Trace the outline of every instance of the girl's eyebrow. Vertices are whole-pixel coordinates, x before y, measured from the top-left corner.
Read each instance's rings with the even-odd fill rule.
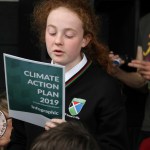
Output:
[[[47,27],[51,27],[56,28],[54,25],[48,24]]]
[[[76,30],[72,28],[65,28],[66,31],[71,31],[76,32]],[[51,24],[47,25],[47,27],[52,27],[56,29],[56,26],[55,26]]]
[[[76,32],[77,31],[72,28],[67,28],[64,30],[68,31],[72,31]]]

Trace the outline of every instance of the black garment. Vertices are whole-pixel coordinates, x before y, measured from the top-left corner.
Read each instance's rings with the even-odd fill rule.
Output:
[[[139,38],[140,40],[139,45],[141,45],[143,50],[144,60],[149,61],[150,61],[150,13],[146,15],[140,20],[139,34]],[[144,131],[150,131],[150,92],[149,92],[149,96],[147,98],[145,108],[145,115],[142,127],[143,132]],[[150,83],[148,83],[149,85],[149,89],[150,91]]]
[[[138,39],[139,37],[138,45],[142,47],[143,51],[144,60],[146,61],[150,61],[150,13],[147,14],[141,18],[139,28],[139,35]],[[143,121],[141,130],[139,134],[138,145],[137,147],[139,147],[139,145],[144,138],[150,137],[150,80],[148,84],[149,92],[146,100],[145,107],[145,112]]]
[[[122,98],[120,87],[118,81],[112,77],[107,74],[99,65],[91,63],[92,62],[88,62],[85,66],[66,83],[66,107],[65,105],[66,119],[67,121],[72,120],[76,120],[80,121],[87,126],[92,134],[94,135],[102,149],[103,150],[128,150],[128,142],[126,122],[126,113],[123,99]],[[13,130],[10,144],[8,150],[29,150],[29,148],[34,139],[42,132],[44,131],[44,129],[34,125],[13,119],[13,125],[14,129]]]

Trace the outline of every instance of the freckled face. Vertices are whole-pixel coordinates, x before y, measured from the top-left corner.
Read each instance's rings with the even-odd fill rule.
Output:
[[[81,48],[85,46],[85,40],[83,37],[83,32],[82,22],[76,14],[68,9],[64,7],[59,7],[59,8],[52,10],[49,15],[47,19],[46,33],[45,36],[46,43],[47,49],[49,55],[55,63],[66,66],[66,70],[68,70],[70,69],[81,61]]]

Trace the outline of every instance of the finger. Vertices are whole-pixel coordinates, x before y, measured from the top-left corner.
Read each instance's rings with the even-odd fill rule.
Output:
[[[45,130],[47,130],[47,132],[50,128],[51,127],[45,126]]]
[[[143,70],[139,70],[138,72],[143,75],[150,76],[150,71],[145,70],[147,71]]]
[[[111,51],[108,53],[112,54],[115,52]]]
[[[121,59],[121,65],[125,63],[125,61]]]
[[[133,65],[137,68],[138,68],[139,71],[146,71],[148,74],[150,71],[150,66],[145,64],[146,63],[142,63],[138,64],[140,63],[137,64],[133,63],[135,64],[131,64]]]
[[[64,122],[66,121],[62,119],[58,119],[54,118],[55,119],[51,119],[51,123],[52,122],[56,124],[59,124]]]
[[[145,80],[150,80],[150,76],[146,75],[143,75],[143,78],[147,79]]]
[[[138,64],[144,67],[146,66],[150,68],[150,62],[146,61],[136,60],[132,60],[131,63]]]
[[[46,130],[50,130],[48,129],[53,128],[57,126],[57,124],[51,121],[47,121],[49,122],[46,122],[45,127]]]
[[[136,64],[138,63],[130,62],[132,63],[128,63],[128,64],[129,67],[133,67],[139,69],[143,68],[142,67],[141,64]]]

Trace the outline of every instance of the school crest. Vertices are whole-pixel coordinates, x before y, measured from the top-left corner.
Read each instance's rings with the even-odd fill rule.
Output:
[[[78,114],[79,114],[79,113],[82,109],[86,101],[86,100],[78,98],[73,98],[73,100],[71,102],[69,106],[69,110],[70,114],[74,116]]]

